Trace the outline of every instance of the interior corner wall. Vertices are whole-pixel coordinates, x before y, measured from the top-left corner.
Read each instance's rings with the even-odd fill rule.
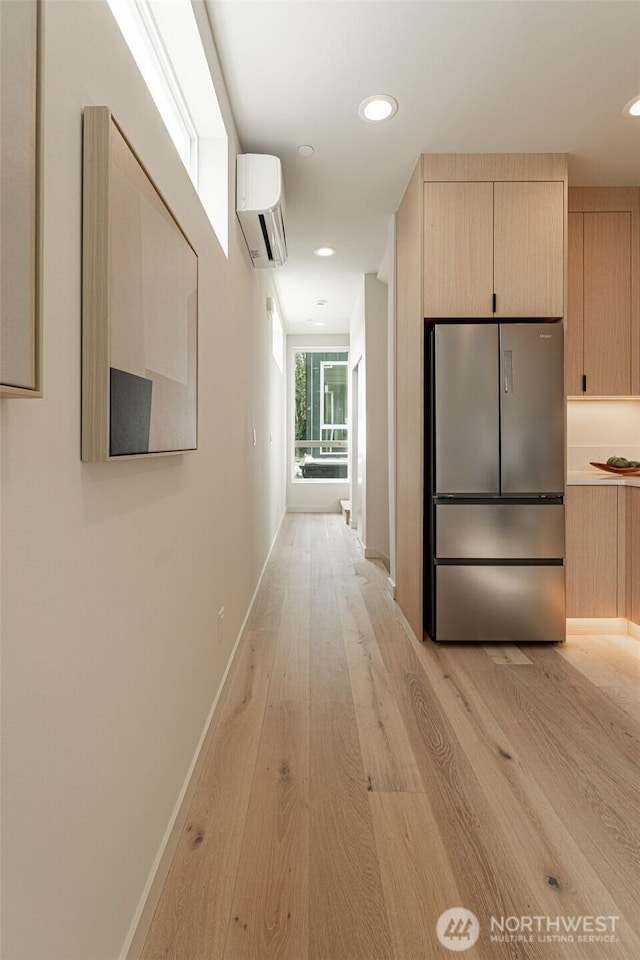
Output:
[[[365,555],[383,559],[389,566],[389,472],[387,363],[388,351],[388,286],[379,281],[373,273],[364,276],[365,337],[366,455],[365,486]]]
[[[395,312],[396,290],[396,265],[395,260],[396,238],[396,214],[390,218],[388,230],[388,248],[389,254],[387,276],[388,291],[387,306],[387,392],[388,436],[388,483],[389,495],[388,500],[389,522],[389,571],[391,582],[395,585],[396,571],[395,542],[395,379],[395,333],[396,323]]]
[[[351,339],[350,368],[357,371],[358,397],[357,418],[354,422],[352,481],[351,485],[352,515],[366,556],[383,559],[388,568],[390,555],[389,520],[388,352],[388,287],[373,274],[363,275],[361,290],[355,302],[350,321],[350,335]]]
[[[349,481],[329,480],[294,480],[292,473],[292,459],[291,455],[294,433],[293,393],[295,389],[293,371],[293,354],[296,349],[305,350],[315,349],[350,348],[349,335],[287,335],[286,341],[287,403],[287,463],[286,467],[287,487],[287,511],[295,513],[333,513],[340,512],[340,501],[349,498]]]
[[[350,394],[351,398],[350,421],[351,426],[350,441],[350,525],[355,530],[361,543],[365,543],[366,497],[365,475],[366,467],[366,416],[365,383],[366,376],[364,351],[365,347],[365,302],[363,277],[356,297],[350,319],[350,345],[349,368],[351,372]]]
[[[2,956],[9,960],[116,960],[121,954],[285,506],[284,377],[274,362],[264,301],[272,281],[252,268],[234,211],[235,183],[229,182],[229,259],[225,257],[106,3],[55,2],[44,3],[44,399],[1,401],[2,587]],[[110,106],[199,255],[199,451],[172,457],[91,464],[80,462],[82,108],[95,103]],[[239,144],[224,91],[219,91],[229,138],[229,170],[233,172]],[[223,637],[218,633],[218,610],[225,607]]]

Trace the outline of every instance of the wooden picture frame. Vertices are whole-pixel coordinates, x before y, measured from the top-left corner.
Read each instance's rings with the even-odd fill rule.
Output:
[[[0,250],[0,397],[29,398],[42,397],[42,131],[41,84],[43,45],[43,5],[41,0],[23,0],[19,3],[0,3]]]
[[[106,106],[85,107],[84,111],[83,206],[82,407],[82,460],[96,462],[181,453],[197,449],[198,305],[198,256],[132,147]]]

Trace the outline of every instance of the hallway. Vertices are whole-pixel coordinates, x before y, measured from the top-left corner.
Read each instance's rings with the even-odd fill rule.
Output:
[[[387,588],[386,569],[362,558],[354,535],[339,515],[287,515],[218,709],[208,756],[145,947],[143,960],[387,960],[431,960],[452,955],[436,939],[435,922],[445,909],[462,905],[479,916],[480,940],[464,955],[475,960],[582,960],[629,960],[640,956],[637,892],[640,881],[640,830],[638,824],[640,717],[637,698],[640,644],[626,636],[572,637],[566,647],[449,648],[418,644],[408,636]],[[520,942],[491,943],[490,917],[615,916],[615,942],[539,942],[543,934],[525,932]]]

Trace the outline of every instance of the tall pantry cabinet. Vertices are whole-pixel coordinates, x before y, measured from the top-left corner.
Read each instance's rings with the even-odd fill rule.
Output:
[[[578,187],[569,189],[568,240],[567,380],[567,395],[580,397],[640,395],[640,187]]]
[[[423,638],[423,545],[423,360],[425,319],[561,318],[565,316],[565,269],[567,194],[567,156],[563,154],[423,154],[413,172],[397,215],[396,250],[396,598],[416,636]]]

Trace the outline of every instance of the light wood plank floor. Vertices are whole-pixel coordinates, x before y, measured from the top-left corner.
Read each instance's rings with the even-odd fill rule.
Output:
[[[410,640],[386,587],[386,572],[380,564],[362,559],[354,535],[339,515],[291,515],[287,516],[222,699],[202,777],[144,949],[143,960],[428,960],[453,956],[437,941],[434,924],[443,910],[461,905],[473,911],[481,922],[480,940],[463,955],[474,960],[637,960],[640,956],[639,892],[640,888],[640,642],[623,636],[572,636],[565,647],[442,647]],[[490,916],[614,916],[617,942],[540,942],[535,931],[519,942],[491,942]]]

